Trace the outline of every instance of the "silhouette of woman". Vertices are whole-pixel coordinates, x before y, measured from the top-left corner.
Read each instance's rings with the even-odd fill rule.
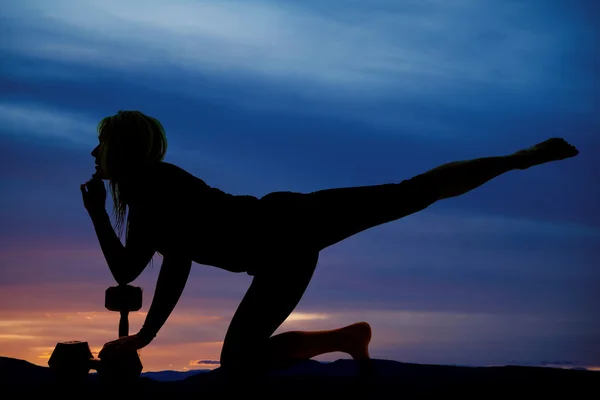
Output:
[[[122,351],[142,348],[152,341],[176,305],[184,288],[193,262],[253,276],[252,282],[231,321],[222,347],[221,364],[224,370],[241,371],[257,370],[257,366],[272,368],[329,352],[342,351],[357,359],[367,359],[371,333],[369,325],[363,322],[330,331],[308,332],[287,332],[272,336],[298,304],[314,272],[320,251],[362,231],[395,220],[424,209],[439,200],[461,195],[504,173],[576,156],[579,151],[562,139],[553,138],[527,149],[508,155],[448,163],[401,182],[381,185],[320,190],[312,193],[274,192],[261,198],[224,193],[175,165],[163,161],[167,147],[165,132],[159,121],[138,111],[120,111],[115,115],[105,118],[98,124],[99,144],[91,153],[96,162],[96,174],[81,187],[84,204],[91,218],[102,250],[112,274],[119,284],[127,284],[138,277],[157,251],[164,257],[153,300],[144,324],[139,333],[107,343],[100,354],[100,358],[118,355]],[[114,204],[115,226],[114,230],[105,208],[106,191],[102,180],[108,180]],[[115,229],[121,233],[128,210],[124,247]]]

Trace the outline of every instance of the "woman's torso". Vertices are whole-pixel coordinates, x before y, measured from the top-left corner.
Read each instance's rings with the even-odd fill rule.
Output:
[[[173,164],[161,162],[149,170],[149,180],[143,191],[147,193],[141,201],[147,217],[155,221],[155,246],[157,251],[164,255],[173,252],[185,255],[197,263],[216,267],[235,272],[247,272],[260,257],[267,240],[265,233],[268,231],[261,210],[259,198],[251,196],[239,196],[228,194],[209,186],[205,182]]]

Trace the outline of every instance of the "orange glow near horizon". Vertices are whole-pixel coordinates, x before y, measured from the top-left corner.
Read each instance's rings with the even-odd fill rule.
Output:
[[[45,367],[57,342],[76,340],[87,342],[94,356],[98,354],[104,343],[116,339],[119,317],[117,313],[106,311],[93,311],[89,312],[21,312],[0,312],[0,355],[23,360]],[[190,312],[181,311],[173,313],[155,340],[148,346],[139,352],[145,371],[175,370],[184,371],[195,369],[214,369],[219,366],[218,362],[228,321],[219,316],[194,314]],[[290,329],[302,329],[297,323],[328,318],[324,314],[294,313],[285,324]],[[130,333],[135,333],[143,323],[147,313],[142,311],[129,314]],[[190,340],[190,331],[197,335],[199,340]]]
[[[2,315],[0,322],[0,355],[8,357],[22,359],[41,366],[47,366],[47,362],[57,342],[73,340],[87,341],[93,354],[96,357],[104,343],[115,339],[117,335],[118,316],[111,312],[70,313],[34,313],[18,316]],[[222,343],[221,341],[189,342],[177,344],[166,343],[158,337],[153,344],[141,350],[140,355],[146,371],[170,369],[177,370],[202,369],[213,369],[219,366],[214,364],[198,364],[198,360],[218,360]],[[210,324],[221,319],[220,317],[195,317],[174,315],[169,322],[173,325],[186,325],[193,321],[198,324]],[[130,313],[130,325],[140,325],[145,317],[145,312]]]
[[[40,313],[36,312],[12,313],[0,311],[0,355],[28,361],[36,365],[45,366],[57,342],[72,340],[87,341],[92,352],[96,357],[104,343],[116,339],[119,315],[110,311]],[[218,361],[229,319],[214,315],[200,315],[189,309],[174,312],[155,340],[139,352],[145,371],[211,369],[219,367]],[[407,349],[425,345],[435,337],[426,337],[419,326],[404,330],[404,335],[398,335],[396,328],[384,326],[389,323],[373,324],[374,336],[371,346],[371,355],[376,358],[382,358],[380,349],[399,347]],[[481,318],[453,315],[383,311],[373,311],[371,321],[396,321],[406,326],[412,321],[422,321],[427,324],[440,320],[448,327],[455,321],[469,322],[465,328],[470,329],[473,325],[482,323]],[[322,330],[341,326],[340,319],[348,320],[349,316],[320,313],[297,312],[291,315],[278,332],[290,330]],[[135,312],[130,314],[130,332],[136,332],[145,319],[146,312]],[[322,361],[330,361],[348,357],[342,353],[331,353],[315,358]],[[592,371],[600,371],[600,365],[580,365]],[[557,368],[570,368],[574,366],[549,366]],[[401,360],[411,362],[416,360]]]
[[[479,350],[474,347],[477,340],[497,341],[522,334],[526,337],[532,332],[541,332],[556,324],[555,320],[545,320],[539,316],[488,314],[470,314],[451,312],[418,312],[402,310],[331,310],[309,311],[299,307],[284,323],[276,333],[292,330],[324,330],[337,328],[358,321],[367,321],[373,326],[373,337],[370,348],[372,358],[392,359],[389,354],[399,354],[397,361],[448,364],[459,363],[472,364],[468,360],[479,359]],[[104,344],[117,338],[119,314],[103,309],[105,282],[91,284],[71,283],[43,283],[5,287],[0,294],[0,343],[0,356],[25,360],[37,365],[45,366],[57,342],[73,340],[87,341],[94,356],[98,354]],[[145,371],[208,369],[217,368],[221,350],[228,325],[237,305],[236,299],[193,298],[184,296],[153,342],[139,352]],[[146,310],[129,314],[130,333],[136,333],[145,321]],[[315,358],[323,362],[349,357],[342,353],[330,353]],[[150,281],[141,287],[150,287],[145,293],[146,302],[143,310],[147,309],[153,294]],[[600,372],[600,366],[580,366]],[[505,356],[515,360],[519,356],[519,352]],[[510,351],[513,347],[512,341],[506,348]],[[431,351],[435,346],[443,351]]]

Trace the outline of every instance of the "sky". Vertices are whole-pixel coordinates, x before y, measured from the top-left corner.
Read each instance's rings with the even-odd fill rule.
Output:
[[[280,190],[308,193],[320,189],[399,182],[446,162],[512,153],[552,137],[563,137],[580,150],[579,157],[506,174],[463,196],[438,202],[423,211],[361,233],[323,251],[313,280],[297,308],[278,331],[331,329],[362,320],[372,325],[371,357],[407,362],[470,365],[549,365],[600,368],[600,274],[598,259],[600,252],[599,130],[600,66],[596,53],[600,43],[600,6],[592,0],[406,0],[202,1],[114,0],[8,0],[0,4],[0,314],[0,355],[45,365],[57,341],[86,340],[94,353],[117,336],[118,314],[104,309],[104,290],[113,284],[78,187],[95,172],[91,150],[97,145],[96,123],[120,110],[139,110],[162,121],[169,143],[166,159],[227,193],[260,196]],[[186,289],[176,309],[154,341],[140,352],[145,371],[217,368],[225,330],[252,277],[194,264]],[[131,334],[142,326],[162,261],[158,255],[135,283],[144,289],[143,309],[130,315]],[[316,357],[324,362],[349,357],[341,352]],[[112,213],[110,195],[106,207]]]

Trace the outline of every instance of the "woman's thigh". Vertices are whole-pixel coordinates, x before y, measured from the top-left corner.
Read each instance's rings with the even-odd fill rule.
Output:
[[[225,337],[221,355],[221,365],[226,368],[234,368],[239,367],[242,371],[249,367],[256,367],[260,360],[265,360],[268,340],[293,311],[301,299],[312,277],[318,261],[318,253],[306,254],[290,254],[276,261],[280,264],[265,269],[256,275],[233,317]]]
[[[311,221],[312,213],[310,199],[308,194],[293,192],[271,192],[260,199],[260,208],[259,212],[260,218],[257,231],[259,231],[264,245],[260,247],[267,254],[275,258],[279,258],[280,254],[297,253],[309,253],[314,250],[314,246],[310,241],[312,225]]]
[[[274,236],[285,241],[286,245],[319,251],[367,229],[393,221],[423,209],[434,203],[438,198],[437,186],[426,175],[418,175],[410,179],[397,183],[367,186],[327,189],[305,194],[289,192],[276,192],[262,198],[263,209],[271,221],[270,229],[281,234]]]

